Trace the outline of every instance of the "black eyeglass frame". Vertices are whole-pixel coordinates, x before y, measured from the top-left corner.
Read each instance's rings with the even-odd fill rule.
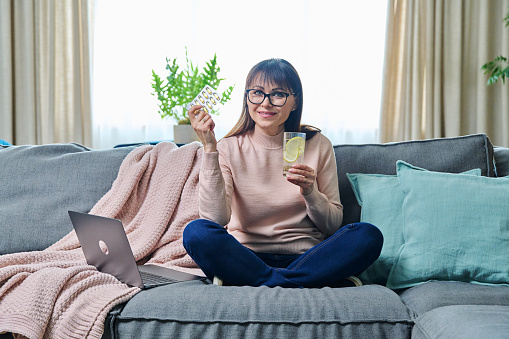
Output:
[[[295,95],[298,93],[294,92],[290,93],[279,91],[271,93],[268,94],[259,89],[247,89],[246,92],[247,99],[253,104],[257,105],[261,104],[268,96],[269,101],[271,105],[277,107],[281,107],[285,105],[289,96],[291,95]],[[285,102],[282,104],[278,105],[273,103],[271,99],[271,95],[275,93],[285,94]],[[264,96],[262,100],[258,103],[251,101],[249,94],[250,91],[258,91],[262,92]]]

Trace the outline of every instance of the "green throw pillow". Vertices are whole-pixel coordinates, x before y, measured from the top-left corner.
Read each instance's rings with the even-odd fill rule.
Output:
[[[389,276],[387,286],[393,289],[408,288],[431,280],[458,281],[491,284],[500,284],[509,283],[509,180],[505,178],[492,178],[480,176],[421,171],[402,161],[397,161],[397,174],[400,185],[405,195],[403,206],[403,231],[404,243],[399,252]]]
[[[397,175],[368,174],[352,174],[346,173],[358,202],[361,207],[361,217],[360,221],[370,223],[378,227],[384,236],[384,244],[379,258],[358,277],[366,282],[386,285],[389,274],[399,250],[403,243],[403,223],[402,208],[404,197],[405,197],[399,185]],[[474,169],[464,173],[479,176],[481,173],[481,169]],[[417,167],[415,169],[425,170]]]

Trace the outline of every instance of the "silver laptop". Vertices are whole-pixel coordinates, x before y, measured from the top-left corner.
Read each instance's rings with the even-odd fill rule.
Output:
[[[129,285],[145,289],[162,285],[186,281],[206,279],[203,277],[194,275],[155,265],[137,265],[123,226],[120,220],[103,217],[79,212],[70,211],[68,212],[77,235],[88,264],[96,267],[99,271],[113,275],[120,281]]]

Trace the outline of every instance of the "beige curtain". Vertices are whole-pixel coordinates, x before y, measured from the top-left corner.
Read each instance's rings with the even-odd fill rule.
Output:
[[[15,144],[35,144],[75,142],[91,146],[91,46],[92,0],[0,0],[0,138]]]
[[[382,142],[455,136],[486,132],[494,145],[509,146],[509,82],[487,86],[487,78],[480,69],[482,65],[500,55],[509,57],[509,28],[505,27],[503,20],[509,9],[509,0],[390,0],[387,18],[387,33],[380,129]]]

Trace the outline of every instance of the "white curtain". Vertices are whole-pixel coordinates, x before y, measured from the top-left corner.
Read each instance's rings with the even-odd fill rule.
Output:
[[[159,118],[156,98],[151,95],[151,70],[163,75],[166,58],[178,58],[180,65],[185,67],[185,46],[192,61],[202,67],[216,52],[221,69],[220,76],[226,78],[220,87],[235,84],[232,100],[222,107],[219,116],[215,117],[217,137],[223,137],[237,121],[241,108],[245,78],[250,68],[258,62],[267,58],[278,57],[286,59],[296,67],[302,79],[305,99],[302,122],[319,127],[334,144],[378,142],[378,134],[385,35],[386,1],[378,0],[346,1],[310,0],[263,0],[252,2],[230,0],[200,1],[153,0],[149,1],[120,0],[96,1],[94,47],[93,99],[93,132],[95,148],[108,148],[117,144],[172,139],[174,121]],[[260,39],[254,40],[249,37],[249,32],[257,32]]]
[[[92,2],[87,0],[0,0],[0,138],[15,144],[36,144],[74,142],[92,146],[91,119],[91,94],[90,73],[91,40]]]
[[[509,57],[509,28],[505,26],[503,20],[509,10],[509,0],[484,1],[472,0],[389,0],[389,6],[383,100],[381,115],[381,138],[383,142],[456,136],[477,133],[486,133],[495,145],[509,146],[509,84],[498,83],[487,87],[488,78],[481,70],[482,65],[500,55]]]

